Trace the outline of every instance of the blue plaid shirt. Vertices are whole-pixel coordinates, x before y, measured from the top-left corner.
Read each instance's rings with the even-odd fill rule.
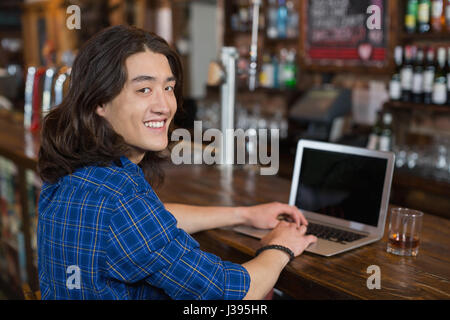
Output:
[[[55,184],[43,184],[39,201],[38,242],[38,262],[39,280],[42,299],[243,299],[249,288],[250,278],[246,269],[240,265],[225,261],[212,254],[200,250],[198,242],[177,226],[177,220],[165,207],[146,180],[140,167],[125,157],[121,157],[121,165],[113,164],[109,167],[91,166],[78,169],[73,174],[64,176]]]

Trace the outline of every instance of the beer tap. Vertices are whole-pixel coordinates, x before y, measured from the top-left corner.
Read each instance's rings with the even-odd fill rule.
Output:
[[[45,75],[42,106],[42,116],[44,117],[50,110],[52,106],[52,101],[53,97],[52,92],[52,86],[54,77],[56,72],[55,68],[51,67],[46,70]]]
[[[249,90],[254,91],[256,87],[257,62],[257,53],[258,45],[257,47],[258,37],[259,15],[261,0],[253,0],[253,8],[252,29],[251,44],[250,51],[250,55],[249,78]]]
[[[36,68],[32,66],[31,66],[29,67],[28,67],[25,85],[25,94],[24,115],[24,126],[27,130],[31,127],[32,115],[33,110],[32,109],[33,91],[36,69]]]
[[[54,101],[54,106],[58,105],[62,102],[64,94],[64,88],[65,82],[69,79],[71,71],[71,67],[63,66],[60,70],[59,74],[55,82],[54,89],[55,98]]]
[[[221,50],[221,63],[216,62],[212,62],[209,67],[208,74],[208,85],[221,85],[221,130],[223,139],[221,144],[220,151],[221,164],[232,164],[234,160],[234,139],[233,135],[234,123],[234,112],[236,84],[236,61],[239,56],[235,47],[223,47]]]
[[[54,102],[51,108],[58,105],[62,102],[64,95],[64,88],[66,83],[70,78],[73,63],[75,59],[75,54],[70,50],[66,50],[68,51],[63,52],[61,59],[64,66],[60,69],[58,77],[56,79],[54,87]]]
[[[41,82],[44,75],[46,71],[46,67],[38,67],[35,73],[33,86],[32,99],[32,108],[31,125],[29,129],[34,132],[39,130],[41,121],[42,87]]]
[[[236,85],[236,62],[239,57],[236,47],[223,47],[221,50],[221,62],[211,62],[208,71],[208,85],[214,86],[221,85],[221,130],[223,138],[220,150],[221,158],[221,164],[233,164],[234,160],[234,116]],[[262,0],[252,0],[253,6],[252,41],[250,51],[250,56],[251,60],[249,72],[249,90],[253,92],[256,87],[257,59],[257,46],[259,18],[259,11]]]

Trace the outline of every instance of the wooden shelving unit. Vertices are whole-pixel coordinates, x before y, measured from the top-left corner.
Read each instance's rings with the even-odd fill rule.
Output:
[[[299,54],[298,50],[300,42],[300,29],[296,36],[270,38],[267,34],[268,9],[269,1],[267,0],[263,0],[260,9],[260,24],[258,32],[258,66],[261,66],[263,54],[267,53],[274,54],[279,53],[280,48],[295,49],[297,53],[296,56],[296,64],[299,65]],[[249,50],[251,43],[251,29],[242,31],[244,30],[233,29],[232,24],[232,17],[238,8],[239,0],[231,0],[227,1],[224,1],[224,9],[225,15],[224,24],[224,46],[235,46],[240,47],[244,44]],[[282,88],[266,89],[274,94],[282,94],[285,92],[294,91],[298,88],[299,76],[297,73],[297,87],[295,88]],[[294,9],[300,17],[300,5],[296,1],[292,1],[297,5]],[[240,53],[240,56],[249,59],[249,55]],[[251,8],[251,1],[249,0],[247,8]],[[242,92],[246,90],[241,89]]]
[[[400,33],[399,38],[400,40],[408,42],[409,41],[413,42],[414,41],[439,41],[443,42],[448,41],[450,40],[450,32],[442,31],[444,32],[430,32],[421,34],[419,33],[415,33],[411,34],[404,32]]]
[[[416,208],[430,213],[450,218],[450,182],[438,179],[429,174],[422,172],[418,169],[410,170],[402,168],[396,168],[394,175],[391,195],[393,203],[403,206]],[[407,135],[402,137],[402,141],[414,141],[412,145],[422,145],[434,139],[434,136],[424,136],[418,133],[410,131],[410,124],[414,121],[420,118],[425,123],[433,123],[433,119],[445,117],[450,117],[450,106],[446,105],[419,104],[411,102],[407,103],[398,101],[400,102],[388,102],[384,104],[383,109],[388,110],[393,113],[395,125],[394,131],[399,131]],[[450,33],[444,29],[442,32],[412,33],[407,33],[404,26],[406,6],[407,6],[407,0],[400,0],[398,3],[397,17],[393,17],[397,25],[396,45],[404,46],[409,45],[413,45],[436,48],[442,46],[448,47],[450,43]],[[428,133],[433,134],[434,128],[429,127]]]
[[[409,112],[418,111],[431,112],[429,113],[439,114],[450,115],[450,105],[441,105],[423,104],[399,102],[388,102],[384,105],[384,109],[388,109],[396,111],[404,111]]]
[[[399,26],[398,31],[399,29],[399,35],[398,37],[400,41],[409,41],[413,42],[422,41],[450,41],[450,32],[448,32],[444,26],[441,32],[435,32],[431,30],[426,33],[418,33],[420,32],[412,33],[407,33],[404,26],[405,24],[405,17],[407,5],[408,0],[399,0],[397,4],[399,8],[398,12],[399,16],[397,18],[397,22]]]

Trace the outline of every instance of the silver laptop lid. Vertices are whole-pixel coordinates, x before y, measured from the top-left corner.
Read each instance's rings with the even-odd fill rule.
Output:
[[[377,151],[360,148],[307,140],[299,140],[297,150],[289,201],[289,205],[295,205],[302,210],[307,219],[318,221],[382,237],[384,230],[394,166],[394,153]]]

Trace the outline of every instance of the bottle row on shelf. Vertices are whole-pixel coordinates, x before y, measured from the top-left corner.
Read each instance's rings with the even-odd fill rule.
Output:
[[[274,55],[264,54],[260,72],[259,75],[259,83],[261,87],[268,88],[275,88],[292,89],[296,88],[297,82],[297,73],[296,52],[295,48],[290,50],[283,48],[278,56]]]
[[[268,38],[273,39],[294,38],[298,36],[299,18],[298,10],[295,6],[295,1],[289,0],[268,0],[266,10],[263,0],[261,8],[268,14],[261,14],[259,18],[259,29],[265,31]],[[252,29],[252,11],[251,0],[241,0],[236,2],[230,22],[232,32],[233,31],[248,32]]]
[[[262,53],[262,60],[258,76],[258,86],[263,88],[278,89],[295,89],[297,86],[297,72],[298,68],[296,58],[296,49],[281,48],[278,54]],[[250,62],[249,58],[244,55],[239,58],[238,63],[238,74],[244,79],[248,73]]]
[[[420,47],[410,45],[403,47],[397,46],[394,53],[395,65],[395,70],[391,78],[389,86],[390,101],[400,101],[410,103],[430,104],[439,105],[450,105],[450,48],[440,47],[436,49],[432,47]]]
[[[297,37],[298,33],[299,23],[299,18],[298,11],[294,5],[294,1],[278,0],[268,0],[268,13],[267,30],[266,30],[268,38],[293,38]]]
[[[438,33],[445,31],[450,32],[450,0],[408,0],[405,13],[405,31],[410,34],[418,33],[422,34],[431,32]]]
[[[393,145],[393,135],[392,120],[393,122],[392,114],[388,112],[378,112],[376,122],[372,129],[372,131],[369,137],[367,148],[373,150],[388,151],[392,151]]]

